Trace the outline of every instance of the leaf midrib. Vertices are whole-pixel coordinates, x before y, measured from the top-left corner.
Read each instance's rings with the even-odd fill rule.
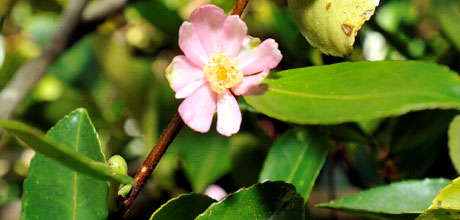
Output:
[[[303,143],[303,146],[306,146],[301,152],[289,174],[288,178],[285,180],[289,183],[292,183],[293,178],[299,167],[302,161],[309,146],[309,143],[311,142],[309,142]]]
[[[76,220],[77,206],[77,199],[78,193],[77,195],[78,189],[77,191],[78,181],[78,176],[76,171],[73,171],[74,177],[74,187],[73,193],[74,191],[73,198],[73,213],[72,211],[73,220]],[[79,146],[80,139],[80,135],[82,120],[82,115],[80,114],[79,120],[77,128],[76,138],[75,143],[75,151],[78,152],[79,152],[78,146]]]
[[[438,99],[445,99],[445,96],[440,96],[429,93],[424,93],[420,91],[411,91],[383,93],[371,94],[344,95],[337,95],[317,94],[297,92],[285,90],[278,88],[272,86],[267,89],[276,92],[294,96],[298,96],[304,98],[328,99],[345,100],[351,100],[370,99],[381,98],[396,97],[394,96],[401,97],[402,95],[407,96],[421,96],[433,98]]]

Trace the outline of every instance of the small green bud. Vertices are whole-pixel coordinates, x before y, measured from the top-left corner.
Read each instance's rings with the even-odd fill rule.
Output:
[[[132,188],[132,185],[130,184],[128,184],[123,186],[119,189],[118,194],[118,195],[124,197],[124,198],[128,195]]]
[[[126,162],[124,158],[119,155],[114,155],[108,160],[108,164],[116,173],[120,174],[127,175],[128,167]]]
[[[369,20],[374,13],[375,9],[379,4],[379,0],[288,0],[288,5],[292,16],[297,26],[302,34],[312,46],[316,47],[323,53],[342,57],[351,54],[356,35],[361,28],[365,21]]]

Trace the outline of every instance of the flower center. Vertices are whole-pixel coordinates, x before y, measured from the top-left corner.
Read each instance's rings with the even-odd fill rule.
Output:
[[[203,65],[203,71],[205,76],[209,82],[212,90],[217,93],[221,93],[226,91],[226,89],[230,88],[239,83],[243,78],[243,71],[237,68],[238,64],[235,59],[225,55],[221,52],[213,54],[210,59],[209,62]]]

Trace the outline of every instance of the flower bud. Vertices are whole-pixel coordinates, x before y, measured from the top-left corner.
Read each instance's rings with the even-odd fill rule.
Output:
[[[379,0],[288,0],[289,9],[299,30],[311,45],[317,48],[323,53],[342,57],[351,54],[356,35],[361,28],[365,21],[369,20],[374,13],[376,7],[379,3]]]
[[[108,164],[116,173],[120,174],[127,175],[128,167],[126,162],[124,158],[119,155],[114,155],[108,160]]]
[[[132,185],[130,184],[126,184],[128,185],[125,185],[121,187],[120,188],[118,191],[118,195],[123,197],[124,198],[128,195],[132,188]]]

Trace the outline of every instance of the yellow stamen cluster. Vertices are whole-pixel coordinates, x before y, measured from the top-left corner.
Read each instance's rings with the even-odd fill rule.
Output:
[[[234,58],[227,56],[221,52],[219,52],[212,55],[208,63],[203,65],[203,71],[205,76],[209,82],[212,90],[217,93],[221,93],[226,91],[227,89],[232,87],[239,83],[243,78],[243,71],[237,68],[238,64]]]

